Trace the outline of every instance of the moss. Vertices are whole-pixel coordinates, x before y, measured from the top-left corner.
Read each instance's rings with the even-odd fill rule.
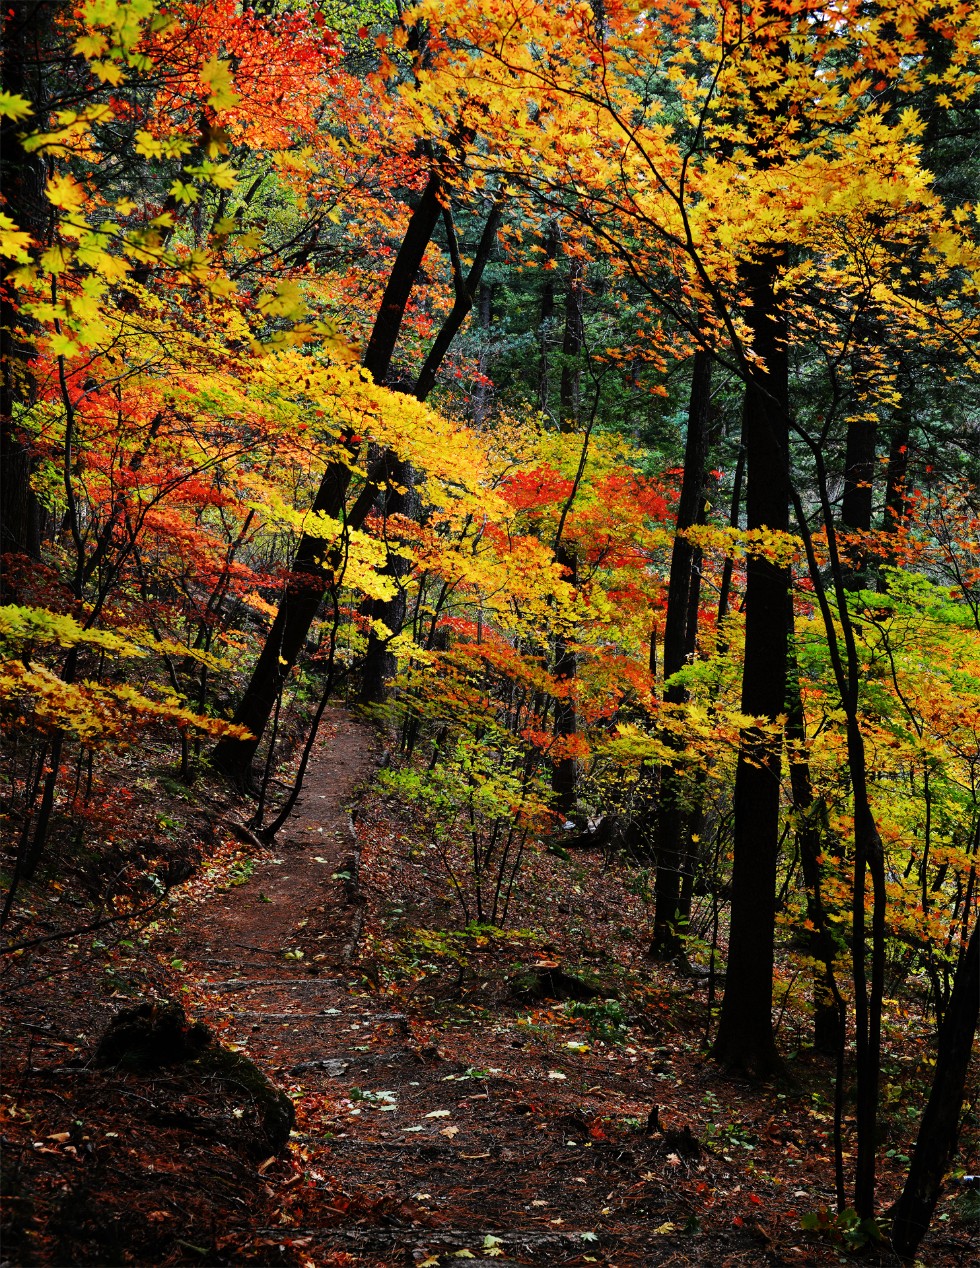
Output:
[[[556,966],[532,968],[522,971],[511,979],[511,990],[518,999],[531,1002],[547,999],[585,1001],[615,996],[616,992],[600,985],[581,974],[572,974]]]
[[[264,1139],[257,1142],[263,1152],[278,1153],[285,1148],[295,1121],[294,1107],[288,1096],[276,1087],[255,1064],[241,1053],[234,1052],[218,1044],[213,1044],[192,1061],[192,1067],[203,1079],[218,1080],[224,1088],[238,1099],[248,1099],[256,1112]]]
[[[248,1058],[221,1045],[205,1024],[190,1021],[179,1004],[171,1002],[155,1003],[145,1002],[135,1007],[121,1010],[112,1020],[96,1050],[94,1061],[97,1066],[119,1068],[139,1075],[151,1075],[165,1068],[177,1068],[182,1075],[196,1082],[216,1083],[224,1096],[239,1103],[245,1101],[252,1106],[257,1129],[248,1147],[256,1153],[278,1153],[285,1147],[294,1123],[294,1108],[287,1095],[274,1086],[261,1070]]]

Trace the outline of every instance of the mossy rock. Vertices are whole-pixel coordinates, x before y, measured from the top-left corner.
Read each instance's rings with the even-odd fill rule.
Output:
[[[295,1121],[294,1105],[286,1094],[274,1086],[261,1070],[248,1058],[215,1042],[193,1060],[190,1067],[204,1079],[212,1079],[220,1082],[224,1089],[241,1099],[249,1100],[257,1113],[264,1139],[256,1142],[257,1151],[277,1154],[285,1148]]]
[[[193,1059],[214,1041],[211,1031],[201,1022],[190,1022],[181,1006],[171,1002],[157,1003],[145,1002],[134,1007],[121,1009],[111,1021],[96,1050],[94,1063],[101,1067],[116,1066],[135,1073],[147,1073]]]
[[[512,992],[518,999],[529,1002],[538,1002],[546,999],[571,1000],[582,1002],[615,996],[616,992],[589,980],[583,975],[570,973],[558,966],[530,968],[515,975],[510,982]]]
[[[146,1003],[123,1009],[112,1019],[96,1050],[93,1063],[102,1067],[116,1067],[136,1074],[149,1075],[169,1068],[196,1082],[217,1083],[224,1098],[250,1103],[255,1115],[257,1132],[248,1145],[253,1152],[278,1154],[286,1145],[295,1120],[294,1108],[288,1096],[273,1085],[261,1070],[248,1058],[221,1045],[204,1023],[189,1021],[182,1007],[174,1002]]]

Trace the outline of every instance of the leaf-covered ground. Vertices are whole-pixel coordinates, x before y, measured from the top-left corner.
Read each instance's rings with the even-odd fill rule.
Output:
[[[786,1085],[761,1089],[724,1077],[704,1056],[707,984],[644,959],[644,898],[599,853],[531,856],[506,937],[481,928],[462,936],[444,873],[420,823],[378,795],[356,796],[378,761],[377,739],[364,725],[337,710],[330,717],[298,810],[272,851],[229,837],[207,869],[186,885],[168,921],[120,944],[101,934],[42,944],[5,959],[4,1185],[7,1264],[443,1265],[472,1258],[498,1264],[737,1265],[837,1263],[849,1253],[843,1241],[801,1231],[801,1217],[833,1204],[830,1067],[804,1050],[789,1059]],[[252,1096],[182,1064],[138,1074],[92,1064],[97,1040],[116,1009],[144,997],[177,999],[228,1045],[250,1056],[294,1100],[297,1122],[287,1154],[269,1154]],[[886,1062],[882,1205],[897,1191],[928,1073],[914,1030],[892,1034]],[[920,1257],[929,1266],[969,1264],[973,1245],[961,1198],[951,1190]],[[36,895],[22,937],[43,937],[65,914]],[[536,997],[535,983],[568,994],[564,973],[585,984],[583,1000]],[[805,1023],[787,1013],[781,1038],[790,1054]],[[976,1151],[976,1120],[969,1116],[962,1154]]]

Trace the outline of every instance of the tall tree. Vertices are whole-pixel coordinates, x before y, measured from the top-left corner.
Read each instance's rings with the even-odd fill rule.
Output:
[[[710,351],[699,348],[693,359],[682,481],[672,548],[663,639],[664,702],[675,708],[686,704],[689,697],[685,686],[674,679],[684,665],[696,636],[697,606],[695,578],[696,548],[687,533],[701,518],[706,491],[711,389],[712,359]],[[689,851],[685,805],[685,781],[676,768],[668,766],[662,771],[658,816],[655,910],[651,954],[668,960],[681,952],[688,913],[682,898],[682,881]]]
[[[228,738],[215,746],[213,763],[238,784],[247,784],[253,759],[280,692],[307,639],[337,564],[330,543],[311,533],[302,534],[277,613],[246,688],[234,714],[234,722],[250,731],[251,739]],[[440,175],[431,173],[411,215],[385,287],[362,364],[379,385],[385,381],[412,288],[442,210]],[[378,489],[394,478],[394,455],[383,454],[369,471],[365,487],[350,510],[344,510],[359,442],[350,433],[341,445],[347,452],[328,463],[311,509],[337,520],[342,517],[348,528],[360,528],[372,509]]]
[[[735,776],[732,902],[726,984],[713,1055],[726,1066],[737,1067],[756,1077],[771,1074],[780,1064],[773,1035],[772,994],[782,741],[780,722],[786,699],[788,566],[760,553],[747,558],[745,598],[745,652],[742,683],[741,710],[758,721],[743,733]],[[765,536],[789,531],[789,368],[787,323],[776,292],[780,268],[785,265],[785,254],[776,252],[744,266],[743,279],[755,361],[749,364],[745,395],[743,430],[747,473],[746,528]]]

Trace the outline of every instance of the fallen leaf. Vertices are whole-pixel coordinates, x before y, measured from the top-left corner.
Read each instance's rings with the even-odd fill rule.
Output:
[[[457,1135],[460,1129],[454,1125],[450,1125],[440,1131],[441,1134],[451,1139]]]
[[[446,1109],[435,1110],[424,1115],[425,1118],[437,1118],[450,1116],[451,1111]]]
[[[663,1235],[675,1232],[677,1230],[677,1226],[671,1222],[664,1222],[653,1230],[655,1234]]]

